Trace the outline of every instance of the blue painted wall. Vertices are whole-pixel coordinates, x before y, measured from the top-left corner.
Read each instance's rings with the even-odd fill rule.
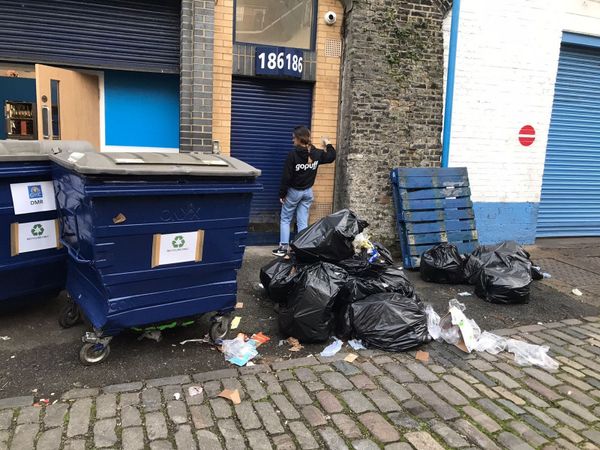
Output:
[[[479,238],[479,242],[483,244],[491,244],[500,242],[504,240],[515,240],[520,243],[525,244],[533,244],[535,240],[536,230],[537,213],[539,204],[530,202],[516,203],[492,202],[474,202],[474,209],[476,222]]]
[[[105,145],[179,148],[179,75],[113,71],[105,71],[104,76],[105,104]]]
[[[0,129],[0,139],[7,139],[4,108],[5,102],[7,100],[15,101],[36,102],[36,94],[35,79],[7,77],[0,77],[0,107],[2,112],[0,114],[2,118]]]

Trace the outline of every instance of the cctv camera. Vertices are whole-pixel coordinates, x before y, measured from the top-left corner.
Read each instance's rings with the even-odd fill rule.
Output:
[[[329,25],[332,25],[336,23],[337,17],[336,13],[332,11],[328,11],[325,15],[324,18],[325,22]]]

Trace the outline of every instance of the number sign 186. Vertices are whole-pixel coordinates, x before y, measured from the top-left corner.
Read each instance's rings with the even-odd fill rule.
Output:
[[[278,47],[257,47],[255,55],[255,74],[260,75],[287,76],[301,78],[303,71],[303,53],[301,50]]]

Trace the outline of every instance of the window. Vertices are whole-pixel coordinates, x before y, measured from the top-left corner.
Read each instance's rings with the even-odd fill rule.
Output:
[[[314,21],[314,0],[236,0],[235,38],[236,42],[259,44],[304,49],[312,49]]]

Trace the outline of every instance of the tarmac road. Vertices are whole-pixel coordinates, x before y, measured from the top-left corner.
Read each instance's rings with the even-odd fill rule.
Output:
[[[51,398],[75,386],[101,386],[186,373],[190,374],[224,368],[229,365],[212,345],[191,343],[182,346],[178,343],[186,339],[201,338],[208,332],[208,320],[192,327],[169,330],[163,333],[163,340],[158,343],[148,339],[138,340],[139,334],[125,333],[112,340],[110,357],[104,363],[90,367],[81,366],[78,359],[81,337],[86,330],[83,324],[64,331],[57,324],[58,311],[64,299],[64,294],[59,298],[45,301],[17,312],[0,314],[0,336],[9,336],[11,340],[0,340],[0,398],[30,394],[35,389],[39,398]],[[599,308],[575,300],[539,282],[534,282],[530,304],[505,306],[488,304],[474,296],[457,297],[467,305],[466,314],[477,322],[482,329],[491,330],[600,314]],[[260,331],[272,337],[272,341],[260,348],[261,357],[269,362],[321,352],[324,344],[306,346],[302,352],[290,353],[287,345],[278,346],[277,315],[269,301],[263,298],[256,286],[260,267],[271,259],[270,247],[252,247],[247,249],[243,267],[239,274],[239,301],[245,305],[235,313],[243,318],[238,330],[250,334]],[[443,314],[447,308],[448,300],[456,297],[458,292],[474,290],[469,286],[446,286],[425,283],[418,279],[418,273],[409,272],[408,276],[414,281],[418,293],[424,301],[432,304],[438,313]]]

